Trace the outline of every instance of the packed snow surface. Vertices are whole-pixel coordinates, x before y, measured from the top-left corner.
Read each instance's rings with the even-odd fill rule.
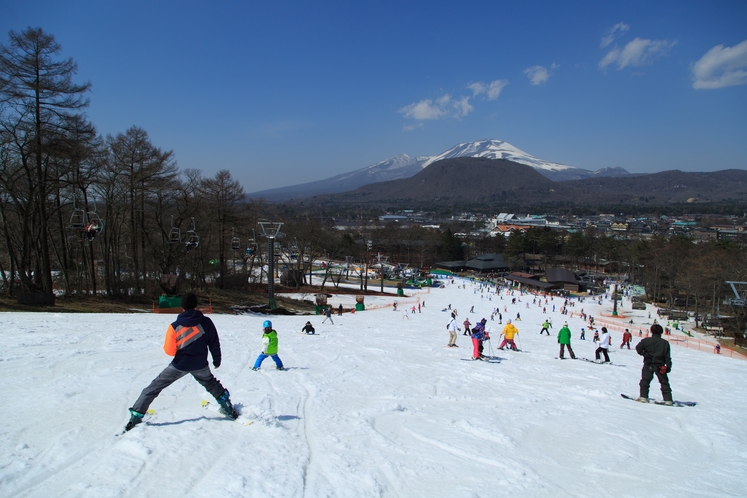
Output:
[[[0,497],[163,497],[186,496],[317,497],[617,497],[746,496],[747,436],[744,429],[747,410],[747,361],[673,345],[673,398],[699,402],[695,407],[667,407],[621,399],[620,393],[637,395],[642,360],[634,350],[620,350],[620,332],[613,332],[612,365],[558,359],[556,334],[565,318],[570,324],[576,356],[593,358],[595,347],[588,332],[586,341],[579,340],[580,310],[599,317],[612,309],[611,301],[575,303],[573,318],[559,314],[561,299],[549,300],[547,315],[526,295],[495,294],[464,279],[440,288],[406,291],[406,297],[366,297],[367,310],[333,317],[334,325],[319,316],[272,316],[280,341],[279,355],[289,370],[277,371],[269,358],[258,372],[250,369],[261,348],[261,323],[267,316],[212,314],[221,338],[223,364],[213,372],[230,391],[236,407],[255,423],[244,427],[200,406],[207,393],[189,375],[165,390],[152,404],[155,414],[128,433],[117,437],[128,419],[127,409],[170,360],[162,351],[163,332],[174,317],[147,313],[111,314],[3,313],[0,346],[2,421],[0,428]],[[459,323],[487,318],[492,337],[485,350],[498,358],[493,362],[471,361],[470,338],[459,333],[456,348],[447,348],[449,305],[458,312]],[[524,352],[497,351],[502,326],[489,318],[494,308],[500,308],[504,322],[520,313],[518,342]],[[648,311],[631,311],[627,300],[621,307],[635,332],[649,327]],[[546,317],[553,319],[552,336],[538,335]],[[329,302],[351,308],[354,299],[335,295]],[[317,328],[315,337],[300,332],[307,319]],[[402,309],[420,304],[420,312],[404,314]],[[650,396],[662,398],[654,379]]]

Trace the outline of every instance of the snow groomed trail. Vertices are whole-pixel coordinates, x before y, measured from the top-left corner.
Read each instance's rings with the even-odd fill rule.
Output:
[[[170,316],[146,314],[108,315],[102,314],[0,313],[4,331],[0,338],[0,365],[3,423],[0,427],[0,495],[25,497],[188,496],[359,497],[628,496],[742,496],[747,440],[742,428],[747,407],[747,362],[685,348],[673,348],[672,385],[675,399],[698,401],[696,407],[676,408],[629,402],[620,393],[636,394],[642,361],[634,350],[618,350],[614,332],[611,359],[618,367],[558,359],[557,329],[567,319],[573,335],[572,346],[578,357],[594,358],[595,343],[578,340],[582,320],[526,307],[525,297],[515,305],[468,282],[461,281],[419,296],[428,305],[404,320],[402,310],[390,311],[394,297],[366,298],[368,310],[334,317],[334,326],[315,316],[280,316],[271,318],[280,338],[280,355],[288,371],[277,371],[268,359],[259,372],[250,369],[260,349],[262,316],[212,315],[221,337],[224,364],[213,372],[231,392],[237,408],[255,423],[244,427],[200,406],[206,392],[189,376],[167,388],[152,405],[156,413],[123,437],[114,437],[127,421],[127,410],[143,388],[170,362],[160,349]],[[456,348],[446,348],[449,305],[459,311],[458,321],[488,319],[495,362],[461,361],[471,356],[471,340],[459,333]],[[508,307],[503,319],[521,313],[518,339],[524,352],[498,351],[501,326],[488,318],[494,307]],[[575,306],[599,317],[612,306],[608,300],[599,305],[589,300]],[[631,311],[627,301],[621,305],[636,324],[648,322],[647,311]],[[553,321],[551,336],[539,335],[542,321],[550,315]],[[318,329],[316,337],[299,333],[307,319]],[[344,302],[351,297],[333,296],[332,305]],[[655,380],[650,395],[661,397]]]

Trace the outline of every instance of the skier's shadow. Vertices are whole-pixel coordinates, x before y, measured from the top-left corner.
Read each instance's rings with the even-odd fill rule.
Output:
[[[159,427],[180,425],[186,423],[192,422],[196,422],[200,420],[206,419],[208,417],[202,416],[201,417],[186,419],[177,421],[169,422],[145,422],[149,426],[154,426]]]
[[[276,418],[280,421],[299,420],[300,420],[300,417],[293,415],[281,415]]]

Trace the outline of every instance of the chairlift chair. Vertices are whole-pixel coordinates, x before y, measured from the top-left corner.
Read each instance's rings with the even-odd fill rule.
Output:
[[[181,243],[181,231],[179,227],[174,226],[173,222],[174,218],[172,214],[171,219],[171,227],[169,233],[169,243]]]
[[[192,230],[187,231],[186,236],[186,240],[185,244],[188,251],[194,248],[198,247],[200,238],[196,232],[196,225],[195,220],[196,219],[192,218],[193,227]]]
[[[75,229],[84,229],[86,226],[86,214],[85,210],[77,207],[77,200],[74,194],[73,201],[73,209],[70,220],[70,228]]]
[[[239,251],[241,248],[240,238],[235,236],[233,228],[232,229],[232,233],[231,246],[232,250],[237,251]]]
[[[96,211],[91,211],[87,213],[87,226],[91,227],[94,232],[98,235],[103,231],[104,224],[100,217]]]
[[[84,210],[78,208],[74,208],[71,216],[69,225],[73,229],[84,229],[86,225],[86,214]]]

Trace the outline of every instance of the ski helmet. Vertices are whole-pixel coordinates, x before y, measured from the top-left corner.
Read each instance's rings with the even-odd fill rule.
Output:
[[[268,320],[265,320],[263,323],[263,328],[266,329],[271,329],[272,327],[272,322]]]

